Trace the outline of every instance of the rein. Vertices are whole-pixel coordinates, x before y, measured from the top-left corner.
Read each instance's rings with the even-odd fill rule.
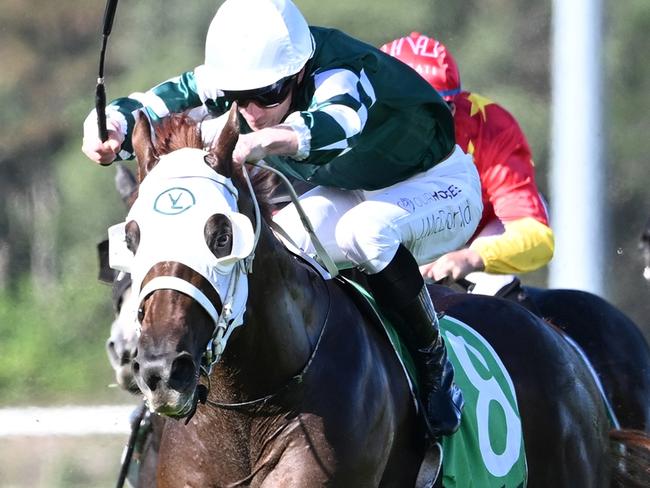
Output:
[[[299,201],[299,198],[287,177],[278,170],[261,161],[253,163],[248,163],[267,170],[276,174],[285,185],[288,191],[291,201],[294,205],[300,218],[304,228],[308,234],[318,256],[332,278],[338,276],[338,268],[331,257],[322,244],[317,236],[309,219]],[[271,227],[296,248],[299,249],[288,235],[276,224]]]
[[[328,302],[326,314],[315,345],[309,357],[300,372],[290,378],[286,383],[273,393],[249,401],[231,403],[209,400],[208,395],[211,387],[210,382],[210,375],[214,366],[219,360],[225,348],[226,343],[235,327],[231,327],[231,299],[238,280],[231,279],[226,296],[223,301],[223,306],[216,321],[215,331],[206,349],[200,370],[200,375],[205,377],[208,385],[199,384],[196,389],[191,408],[186,417],[185,424],[189,422],[195,413],[199,403],[208,405],[216,409],[231,410],[243,410],[263,405],[285,393],[293,387],[302,383],[316,357],[326,330],[330,315],[331,297],[329,290],[326,286]],[[258,162],[253,164],[277,174],[288,187],[292,201],[296,206],[302,222],[310,236],[319,255],[332,276],[338,274],[337,267],[318,239],[308,218],[300,205],[296,194],[287,178],[278,171],[262,162]],[[254,206],[255,220],[255,229],[254,246],[249,256],[242,261],[243,272],[252,273],[252,266],[261,231],[261,214],[259,206],[248,172],[244,165],[243,172]],[[238,272],[233,274],[238,277]]]
[[[316,343],[309,357],[299,373],[293,376],[282,386],[272,393],[255,399],[242,402],[229,403],[210,400],[206,397],[210,389],[210,380],[206,370],[202,368],[200,373],[207,378],[208,383],[207,387],[203,385],[204,390],[198,394],[198,400],[202,403],[217,409],[230,410],[245,410],[249,408],[264,404],[273,399],[278,397],[293,387],[302,383],[304,378],[308,372],[316,357],[326,331],[330,316],[331,294],[327,287],[327,299],[328,297],[327,311]]]
[[[293,387],[302,383],[317,355],[329,321],[331,301],[330,289],[326,287],[328,301],[326,314],[316,343],[309,357],[300,372],[290,378],[286,383],[273,393],[255,399],[242,402],[230,403],[210,400],[207,398],[210,390],[210,374],[213,363],[208,369],[201,367],[201,375],[206,377],[208,385],[199,385],[195,397],[197,401],[217,409],[230,410],[244,410],[254,407],[261,406],[285,393]],[[298,202],[298,198],[289,181],[278,171],[259,161],[253,165],[272,171],[277,174],[289,188],[291,199],[298,209],[302,221],[313,240],[315,247],[322,251],[321,257],[325,257],[324,262],[330,274],[336,275],[338,271],[335,265],[316,236],[308,219]],[[249,272],[252,272],[252,262],[261,230],[261,221],[259,207],[248,173],[244,168],[244,175],[254,204],[256,221],[255,232],[255,245],[250,256]],[[331,262],[331,266],[326,265]]]

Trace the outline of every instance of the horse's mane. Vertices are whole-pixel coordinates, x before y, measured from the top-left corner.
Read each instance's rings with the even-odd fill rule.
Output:
[[[230,161],[223,161],[216,157],[217,148],[214,142],[211,147],[206,148],[203,141],[199,124],[186,113],[181,114],[173,114],[160,120],[154,127],[155,137],[153,141],[154,150],[158,157],[183,148],[194,148],[207,150],[210,154],[210,163],[216,163],[216,170],[225,175],[231,175],[236,187],[248,194],[248,188],[241,168],[237,167]],[[259,168],[249,168],[249,173],[254,191],[260,205],[260,208],[265,219],[270,219],[272,214],[271,196],[278,184],[276,176],[269,171]]]

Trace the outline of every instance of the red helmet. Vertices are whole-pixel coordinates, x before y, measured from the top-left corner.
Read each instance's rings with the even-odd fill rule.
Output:
[[[444,45],[435,39],[413,31],[409,36],[398,39],[383,45],[381,50],[400,60],[413,68],[435,88],[444,99],[448,100],[461,91],[460,76],[456,62]]]

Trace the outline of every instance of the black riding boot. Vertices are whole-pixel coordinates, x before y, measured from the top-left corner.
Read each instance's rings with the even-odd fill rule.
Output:
[[[380,307],[398,330],[415,362],[420,381],[420,396],[424,404],[424,415],[430,434],[435,438],[454,433],[459,427],[463,401],[462,392],[453,382],[454,373],[452,364],[448,360],[444,341],[439,332],[438,320],[430,297],[420,273],[416,261],[405,247],[400,246],[394,258],[382,272],[367,276],[369,286]]]

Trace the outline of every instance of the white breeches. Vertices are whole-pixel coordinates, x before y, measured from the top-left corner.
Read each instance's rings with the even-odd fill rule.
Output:
[[[427,171],[389,187],[375,191],[345,190],[327,187],[316,187],[300,197],[300,202],[322,244],[340,269],[357,266],[366,273],[373,274],[385,268],[393,258],[400,244],[404,244],[420,264],[428,262],[443,254],[462,247],[475,231],[482,213],[481,190],[479,176],[471,157],[456,146],[454,152],[445,160]],[[277,213],[274,219],[288,234],[296,244],[309,254],[316,254],[309,236],[302,225],[295,207],[292,203]]]

